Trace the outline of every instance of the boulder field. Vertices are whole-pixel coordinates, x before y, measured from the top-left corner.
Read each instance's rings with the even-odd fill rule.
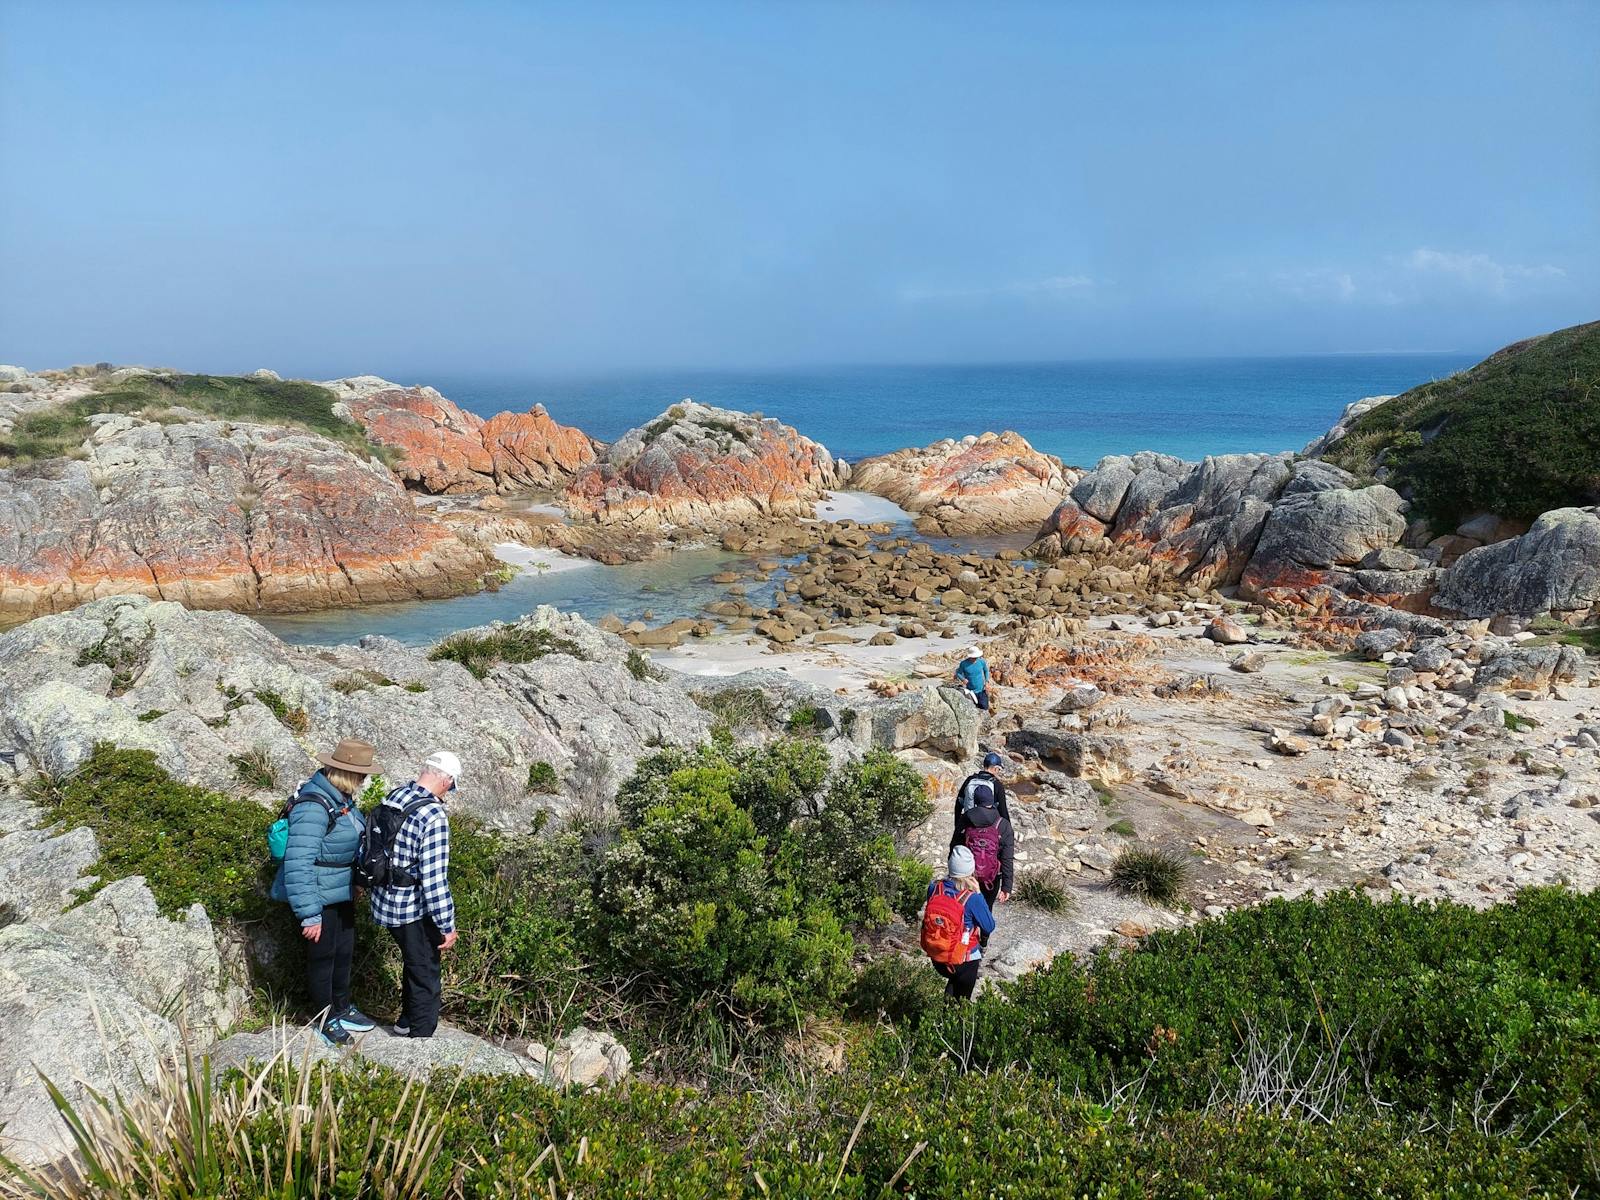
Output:
[[[53,458],[0,469],[0,616],[20,617],[71,608],[98,596],[130,593],[175,600],[197,608],[292,611],[376,602],[444,597],[476,589],[493,563],[488,555],[416,511],[411,497],[383,464],[327,437],[283,426],[200,419],[160,423],[129,415],[95,415],[79,457]]]
[[[1055,508],[1082,473],[1064,466],[1058,458],[1037,451],[1015,431],[941,440],[921,449],[908,449],[862,460],[851,469],[851,488],[883,496],[918,516],[916,527],[923,532],[952,535],[1034,530]]]
[[[1155,453],[1107,457],[1081,478],[1043,525],[1029,553],[1045,560],[1129,550],[1143,555],[1155,576],[1205,588],[1237,587],[1240,597],[1292,608],[1320,607],[1345,598],[1420,613],[1464,618],[1527,617],[1548,613],[1576,621],[1600,601],[1600,508],[1570,508],[1545,513],[1530,528],[1477,513],[1453,533],[1436,537],[1426,523],[1412,519],[1408,502],[1385,484],[1363,481],[1331,463],[1291,455],[1229,454],[1191,463]]]

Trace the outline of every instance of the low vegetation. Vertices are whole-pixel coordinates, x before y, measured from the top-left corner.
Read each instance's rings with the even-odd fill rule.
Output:
[[[530,763],[527,775],[527,790],[534,794],[547,794],[559,791],[561,784],[559,775],[553,765],[546,761],[541,760]]]
[[[929,812],[920,777],[886,753],[834,771],[821,744],[801,737],[750,750],[725,739],[695,751],[667,751],[645,760],[619,793],[617,816],[511,839],[453,822],[453,879],[464,937],[447,961],[445,1003],[450,1018],[479,1033],[547,1037],[581,1022],[621,1035],[651,1078],[610,1092],[565,1095],[521,1078],[446,1080],[424,1090],[366,1066],[335,1076],[282,1063],[220,1089],[181,1067],[153,1103],[111,1097],[75,1114],[105,1193],[159,1197],[526,1195],[604,1196],[1085,1194],[1106,1196],[1567,1197],[1600,1191],[1600,895],[1534,888],[1490,910],[1343,894],[1270,903],[1054,964],[965,1004],[950,1004],[924,960],[883,948],[881,928],[919,909],[929,872],[897,854],[892,833]],[[198,899],[219,920],[247,918],[261,881],[263,809],[172,782],[147,753],[101,747],[74,777],[37,788],[53,818],[96,829],[107,878],[144,873],[170,913]],[[370,926],[359,939],[357,1002],[388,1014],[397,991],[392,946]],[[1134,848],[1118,859],[1122,874],[1142,883],[1171,873],[1158,853]],[[1025,871],[1016,898],[1045,906],[1059,880]],[[12,1178],[12,1193],[67,1197],[67,1180]],[[826,1044],[843,1056],[843,1072],[818,1070],[811,1050]]]
[[[724,688],[714,692],[692,692],[691,699],[699,706],[712,714],[719,726],[730,732],[771,729],[777,725],[779,716],[777,708],[765,692],[755,687]]]
[[[133,413],[158,421],[186,419],[179,410],[207,417],[299,427],[337,441],[363,456],[377,455],[388,461],[392,456],[370,443],[359,428],[333,415],[334,394],[313,383],[228,376],[172,374],[133,376],[114,381],[107,378],[97,390],[75,401],[22,415],[0,446],[0,455],[16,462],[63,456],[74,452],[90,433],[89,417],[103,413]]]
[[[145,878],[163,914],[177,918],[198,901],[216,921],[258,917],[266,910],[264,832],[271,818],[259,805],[174,781],[149,751],[120,749],[102,742],[75,772],[60,780],[40,780],[32,794],[52,820],[94,831],[101,856],[91,871],[99,880],[83,892],[88,898],[113,881],[137,875]]]
[[[1069,883],[1062,872],[1055,868],[1044,868],[1025,871],[1018,877],[1012,899],[1017,902],[1028,904],[1043,911],[1059,915],[1067,914],[1073,909],[1074,903]]]
[[[625,665],[631,675],[638,681],[658,681],[665,678],[665,672],[654,664],[643,651],[636,647],[628,651],[625,661]]]
[[[1181,902],[1190,873],[1187,860],[1180,854],[1159,848],[1131,847],[1118,856],[1111,867],[1111,884],[1117,891],[1150,904],[1174,907]]]
[[[428,656],[432,661],[451,661],[461,664],[477,678],[483,678],[497,665],[531,662],[551,654],[565,654],[583,660],[585,656],[577,643],[548,629],[509,625],[483,633],[467,632],[454,635],[442,641],[431,650]]]
[[[1441,530],[1454,529],[1462,518],[1479,511],[1528,520],[1552,508],[1595,503],[1600,490],[1600,322],[1559,331],[1510,346],[1464,372],[1414,388],[1357,418],[1348,435],[1328,452],[1327,459],[1365,477],[1386,466],[1393,484],[1410,490],[1419,508]]]

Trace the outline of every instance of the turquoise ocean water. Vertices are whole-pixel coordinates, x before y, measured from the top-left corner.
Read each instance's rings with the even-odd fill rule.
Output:
[[[684,398],[779,417],[848,460],[984,430],[1012,429],[1071,464],[1089,466],[1105,454],[1154,449],[1192,459],[1227,452],[1298,450],[1333,423],[1345,404],[1364,396],[1397,392],[1470,366],[1482,353],[1456,353],[914,367],[868,367],[752,372],[681,370],[569,377],[431,375],[423,379],[466,408],[484,415],[543,402],[555,418],[609,441]]]
[[[1467,367],[1483,356],[1462,353],[935,367],[842,368],[793,372],[676,371],[581,377],[432,375],[416,378],[480,415],[544,403],[556,418],[609,441],[684,398],[780,417],[847,460],[990,429],[1015,429],[1038,448],[1085,467],[1107,454],[1153,449],[1191,459],[1227,452],[1298,450],[1333,423],[1346,403],[1364,396],[1396,392]],[[743,565],[738,557],[716,550],[687,550],[655,562],[526,574],[498,591],[460,598],[273,618],[264,622],[289,641],[317,643],[346,642],[374,632],[421,645],[471,625],[514,618],[545,602],[595,618],[607,613],[660,620],[695,614],[724,591],[710,576]]]

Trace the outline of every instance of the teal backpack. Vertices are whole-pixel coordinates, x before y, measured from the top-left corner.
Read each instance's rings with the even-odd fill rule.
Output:
[[[289,814],[298,802],[315,800],[327,810],[328,821],[324,836],[331,832],[343,811],[319,794],[303,795],[298,792],[288,798],[279,816],[269,828],[265,836],[272,861],[281,863],[285,857],[289,835]]]

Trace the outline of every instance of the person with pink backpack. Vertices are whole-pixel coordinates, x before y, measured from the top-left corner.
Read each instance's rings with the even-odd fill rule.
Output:
[[[921,945],[937,972],[946,979],[946,996],[970,1001],[975,989],[981,964],[984,942],[995,926],[994,918],[973,874],[975,864],[972,853],[962,845],[950,852],[946,877],[930,882],[921,933]]]
[[[1009,899],[1014,879],[1014,834],[1011,822],[1001,806],[1003,792],[997,795],[997,789],[981,786],[988,773],[982,772],[970,778],[959,794],[953,832],[950,844],[951,849],[965,848],[973,855],[974,875],[985,903],[992,910]],[[981,942],[988,944],[986,932]]]

